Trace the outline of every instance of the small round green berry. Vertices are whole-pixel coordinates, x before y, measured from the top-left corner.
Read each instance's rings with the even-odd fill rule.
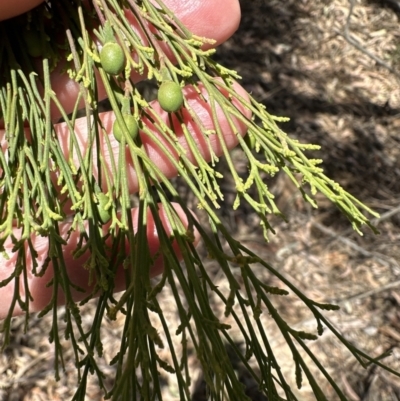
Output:
[[[105,224],[106,223],[111,219],[111,208],[107,209],[105,208],[108,203],[109,203],[109,199],[108,196],[101,192],[100,192],[96,194],[98,201],[97,207],[98,213],[99,218],[101,223]]]
[[[158,91],[158,100],[161,107],[164,111],[171,112],[175,112],[180,109],[183,103],[183,94],[180,85],[173,81],[164,81],[161,85]]]
[[[121,73],[125,66],[125,56],[122,47],[117,43],[111,42],[107,42],[103,47],[100,52],[100,61],[103,68],[105,72],[111,75],[117,75]]]
[[[130,136],[133,140],[137,137],[139,130],[139,128],[136,120],[133,115],[131,115],[125,114],[127,115],[123,115],[124,121],[127,128]],[[118,142],[120,142],[122,138],[123,134],[123,129],[120,125],[117,120],[115,120],[113,126],[113,132],[114,136]]]

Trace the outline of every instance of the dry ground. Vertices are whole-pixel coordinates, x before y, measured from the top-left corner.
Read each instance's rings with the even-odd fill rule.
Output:
[[[288,116],[292,120],[281,127],[289,134],[305,142],[319,143],[323,147],[317,156],[325,159],[325,172],[382,215],[376,223],[381,233],[378,237],[367,231],[362,238],[352,232],[346,220],[325,200],[320,198],[318,211],[309,209],[283,176],[278,176],[270,184],[290,222],[274,221],[277,233],[266,246],[261,239],[256,222],[243,208],[234,213],[226,210],[226,220],[236,232],[236,236],[291,278],[304,293],[318,301],[339,303],[342,311],[329,314],[330,319],[346,338],[373,355],[389,350],[394,351],[388,361],[394,367],[400,368],[400,246],[400,88],[400,4],[396,1],[353,0],[353,14],[348,18],[351,3],[347,0],[242,0],[243,21],[239,32],[219,50],[218,59],[241,73],[244,86],[266,105],[271,114]],[[73,395],[75,377],[70,350],[66,349],[67,372],[55,383],[52,370],[53,352],[47,341],[50,319],[32,320],[29,335],[23,334],[23,319],[16,319],[11,346],[0,357],[0,401],[67,400]],[[332,335],[327,333],[311,346],[350,399],[355,401],[400,400],[400,380],[374,367],[361,369]],[[280,310],[289,323],[299,328],[314,326],[313,321],[294,298],[280,302]],[[110,352],[115,345],[113,338],[119,334],[124,321],[105,322],[106,347]],[[274,328],[267,325],[267,331],[275,348],[284,358],[287,351]],[[102,400],[101,395],[93,382],[88,389],[87,400]],[[175,385],[166,378],[167,400],[177,400]],[[315,399],[306,385],[299,393],[300,399],[306,401]],[[336,399],[329,386],[321,382],[331,401]],[[85,306],[88,323],[94,305]],[[292,378],[289,356],[284,367]],[[246,168],[238,155],[237,168]],[[216,284],[224,285],[221,277],[216,274]],[[201,375],[194,360],[195,377]],[[104,360],[104,370],[113,373]],[[165,304],[168,304],[168,293],[164,290]],[[254,391],[253,399],[262,400]],[[196,400],[202,399],[199,391]],[[258,274],[267,274],[259,269]]]

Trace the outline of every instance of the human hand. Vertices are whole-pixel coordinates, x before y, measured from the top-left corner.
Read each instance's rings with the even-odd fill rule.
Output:
[[[164,0],[165,3],[190,30],[199,36],[216,39],[216,46],[231,36],[238,26],[240,15],[238,0],[194,0],[187,2],[180,0]],[[86,260],[85,255],[77,259],[71,257],[79,239],[79,232],[73,232],[64,248],[64,259],[68,269],[70,280],[76,285],[89,291],[88,280],[88,272],[82,267]],[[30,304],[31,311],[38,311],[48,304],[52,295],[52,288],[45,285],[51,280],[53,272],[51,264],[42,278],[37,277],[32,274],[28,275],[28,284],[33,300]],[[57,69],[52,75],[52,87],[66,112],[72,111],[79,89],[78,85]],[[142,139],[143,145],[152,161],[158,166],[165,176],[171,178],[177,174],[175,167],[167,160],[163,152],[143,136]],[[14,2],[0,1],[0,20],[6,19],[24,12],[39,4],[42,0],[19,0]],[[203,118],[202,122],[204,126],[211,129],[213,125],[211,114],[208,105],[197,96],[191,88],[186,88],[187,97],[194,110]],[[10,239],[6,241],[5,250],[11,257],[7,259],[0,255],[0,282],[9,277],[15,268],[15,258],[11,250],[13,246]],[[8,285],[0,288],[0,319],[6,317],[12,301],[15,284],[13,279]],[[219,120],[227,148],[233,148],[239,142],[221,111]],[[110,112],[101,114],[101,118],[117,158],[119,145],[111,134],[114,114]],[[148,243],[151,251],[154,255],[159,250],[159,241],[153,221],[149,213],[148,229]],[[48,249],[48,242],[46,238],[36,236],[31,239],[38,254],[38,263],[44,262]],[[76,122],[75,131],[84,153],[87,121],[83,117]],[[61,122],[54,127],[63,145],[64,153],[68,155],[68,128]],[[207,145],[202,146],[203,142],[199,134],[188,120],[187,125],[206,160],[211,159]],[[115,291],[124,290],[124,275],[122,267],[117,274]],[[138,185],[134,171],[130,171],[128,175],[130,177],[129,188],[132,193],[137,192]],[[163,266],[162,257],[158,257],[151,271],[152,276],[161,273]],[[160,215],[167,233],[171,231],[168,225],[166,215],[160,206]],[[213,142],[214,152],[218,155],[222,154],[221,145],[216,138]],[[59,225],[61,233],[66,235],[70,228],[70,224],[66,222]],[[176,205],[177,213],[186,225],[187,221],[185,213]],[[87,295],[73,290],[73,297],[77,302]],[[238,122],[237,126],[241,134],[245,134],[245,126]],[[242,96],[246,97],[244,90],[238,84],[236,89]],[[105,97],[104,87],[99,86],[99,97]],[[24,283],[21,277],[20,284],[20,294],[24,294]],[[184,149],[188,147],[182,135],[179,139]],[[133,222],[137,221],[137,210],[132,210]],[[110,164],[110,155],[104,152],[105,161]],[[17,305],[13,313],[18,314],[22,312]],[[59,295],[59,304],[64,302],[63,294]],[[144,77],[134,76],[136,82]],[[161,111],[157,104],[153,103],[154,108]],[[0,139],[5,135],[0,128]],[[33,266],[27,266],[29,273]],[[54,118],[58,117],[54,110]],[[180,250],[176,249],[178,256]]]

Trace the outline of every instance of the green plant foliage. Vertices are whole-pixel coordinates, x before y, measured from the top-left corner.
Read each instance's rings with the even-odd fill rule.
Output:
[[[284,133],[278,124],[285,119],[273,116],[250,95],[243,97],[234,90],[234,83],[240,76],[211,59],[214,50],[203,50],[203,44],[210,40],[194,36],[160,0],[49,1],[18,19],[0,23],[0,113],[4,127],[4,146],[0,156],[0,250],[16,261],[14,271],[0,283],[0,288],[16,282],[14,298],[2,327],[4,349],[9,341],[13,310],[19,308],[25,312],[29,331],[31,294],[28,288],[20,292],[17,284],[29,275],[41,277],[48,268],[54,268],[54,279],[48,284],[53,290],[53,297],[40,315],[53,314],[53,325],[50,338],[54,344],[56,378],[60,376],[63,360],[60,338],[66,338],[75,352],[75,365],[80,377],[74,400],[84,400],[88,375],[94,374],[106,396],[114,400],[153,400],[163,400],[158,370],[165,369],[177,378],[180,400],[190,400],[190,377],[187,357],[189,343],[202,366],[211,400],[246,400],[244,390],[229,359],[226,345],[230,346],[269,400],[297,400],[280,368],[280,355],[276,355],[260,319],[262,313],[268,314],[278,327],[292,354],[298,387],[307,379],[319,401],[326,398],[302,355],[306,353],[334,388],[340,400],[347,399],[306,343],[322,335],[323,327],[332,332],[361,364],[375,363],[387,369],[380,359],[368,356],[346,340],[323,314],[335,305],[319,304],[306,296],[280,272],[236,240],[220,220],[217,211],[221,204],[234,208],[246,202],[258,217],[266,240],[272,229],[269,219],[271,215],[283,216],[267,186],[268,178],[281,171],[289,176],[306,201],[316,208],[315,194],[321,193],[337,206],[358,232],[364,225],[373,228],[366,214],[375,214],[324,174],[319,161],[307,157],[319,146],[300,143]],[[154,79],[163,87],[166,76],[205,97],[215,129],[206,129],[190,102],[185,99],[185,112],[201,134],[211,158],[205,161],[179,111],[167,120],[140,93],[131,77],[132,72]],[[64,233],[60,227],[67,219],[79,237],[73,256],[86,259],[81,268],[89,270],[93,288],[85,300],[98,295],[98,306],[89,332],[82,329],[81,303],[73,301],[64,252],[71,232]],[[197,199],[199,209],[208,215],[209,227],[204,227],[195,219],[176,189],[145,152],[141,139],[142,135],[162,152]],[[102,321],[122,315],[126,321],[118,352],[111,361],[115,366],[114,387],[106,388],[97,360],[102,356]],[[287,324],[274,306],[277,299],[289,293],[296,295],[309,309],[317,320],[315,333],[296,331]],[[104,86],[118,125],[127,129],[120,142],[119,156],[115,158],[98,107],[98,85]],[[80,88],[72,114],[66,112],[51,85],[50,73],[57,66],[62,68]],[[147,241],[148,215],[154,220],[160,240],[160,251],[166,267],[156,286],[150,283],[149,272],[156,256],[151,254]],[[248,165],[248,177],[240,177],[225,143],[218,116],[224,116],[237,139]],[[211,259],[217,261],[226,280],[228,292],[216,287],[193,243],[193,229],[197,229]],[[167,285],[172,291],[181,323],[177,331],[171,331],[157,296]],[[33,59],[25,50],[24,29],[40,32],[41,41],[52,37],[40,58]],[[113,296],[115,268],[123,264],[126,277],[126,290],[118,301]],[[172,366],[165,363],[158,354],[163,342],[151,322],[150,315],[156,316],[171,354]],[[76,127],[78,111],[82,106],[88,118],[86,144],[83,149]],[[43,236],[49,242],[46,262],[38,261],[31,236]],[[229,176],[234,180],[235,203],[230,204],[223,199],[219,184]],[[269,287],[253,273],[254,263],[264,267],[282,285]],[[65,293],[66,333],[59,332],[57,296]],[[63,118],[68,152],[59,139],[52,116],[52,110]],[[241,336],[245,351],[237,348],[224,318],[231,316]],[[224,178],[218,170],[218,158],[210,145],[218,140],[228,167]],[[129,135],[131,128],[124,115],[127,108],[133,112],[129,120],[141,121],[141,136]],[[139,183],[137,195],[130,194],[128,172],[133,166]],[[187,217],[189,228],[183,225],[170,200],[180,205]],[[140,37],[126,18],[124,8],[144,31]],[[159,42],[167,43],[174,55],[175,65],[168,58]],[[167,232],[158,212],[162,206],[172,233]],[[217,299],[223,314],[219,315],[210,305],[210,297]],[[108,66],[104,51],[119,48]],[[182,103],[180,90],[178,99],[166,111],[176,111]],[[138,208],[137,230],[130,212],[132,205]],[[238,123],[247,128],[248,138],[244,139],[238,132]],[[178,139],[178,127],[189,148],[184,150]],[[181,350],[174,349],[172,338],[180,337]],[[103,158],[103,149],[112,156],[108,165]],[[176,247],[181,251],[183,264],[176,257]],[[12,241],[13,249],[4,247],[7,241]],[[106,44],[99,54],[98,42]],[[107,235],[101,228],[108,221]],[[107,188],[107,194],[99,192],[98,188]],[[28,272],[28,257],[33,267]],[[14,232],[15,221],[20,229]]]

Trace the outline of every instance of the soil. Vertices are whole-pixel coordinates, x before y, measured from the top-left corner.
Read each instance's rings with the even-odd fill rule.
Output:
[[[242,0],[242,23],[237,33],[218,50],[216,58],[225,65],[238,71],[242,78],[242,85],[265,105],[271,114],[290,117],[290,121],[281,125],[284,131],[303,142],[320,144],[322,148],[313,157],[324,159],[324,172],[382,216],[374,221],[381,234],[377,235],[366,229],[362,237],[352,231],[351,226],[329,202],[320,197],[317,211],[303,203],[300,195],[283,175],[279,175],[268,183],[289,221],[272,220],[276,233],[266,245],[261,238],[257,220],[243,207],[234,213],[228,210],[222,211],[235,236],[296,283],[305,294],[319,302],[338,303],[341,311],[327,313],[329,320],[348,341],[375,357],[387,351],[392,353],[385,361],[395,369],[400,369],[400,267],[399,263],[400,217],[400,3],[396,0],[379,1],[369,0]],[[65,371],[57,383],[54,379],[54,349],[47,341],[52,317],[31,320],[29,335],[23,333],[24,318],[15,318],[10,348],[0,355],[0,401],[20,401],[71,399],[76,386],[72,350],[65,348]],[[400,400],[400,379],[375,366],[361,367],[335,337],[327,332],[310,346],[315,354],[351,401]],[[315,329],[314,320],[294,297],[280,300],[279,311],[288,323],[298,329]],[[276,328],[266,324],[266,330],[276,353],[282,356],[282,370],[296,390],[292,359]],[[104,323],[105,348],[111,352],[115,345],[112,339],[122,331],[123,319]],[[205,399],[199,366],[193,361],[194,400]],[[165,375],[166,401],[178,400],[175,384]],[[252,400],[264,400],[250,379],[242,374]],[[87,400],[103,400],[95,381],[88,386]],[[315,399],[306,381],[303,388],[296,393],[301,400],[310,401]],[[338,399],[329,384],[322,379],[320,384],[330,401]],[[96,304],[90,303],[84,307],[88,323]],[[105,359],[102,368],[112,376],[112,370]],[[269,282],[273,279],[260,269],[256,271]],[[169,295],[165,290],[163,302],[167,305]]]

